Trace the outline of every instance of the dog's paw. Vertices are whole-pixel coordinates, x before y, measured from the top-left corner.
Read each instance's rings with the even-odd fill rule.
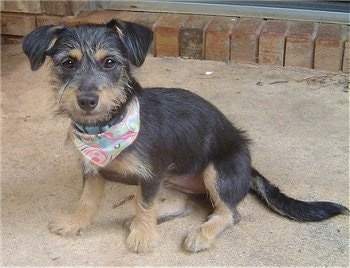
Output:
[[[65,236],[79,235],[82,234],[82,231],[87,228],[90,224],[90,222],[85,219],[74,214],[72,215],[62,215],[58,217],[57,217],[49,223],[49,232]]]
[[[146,231],[148,230],[143,230],[133,229],[128,236],[126,241],[128,249],[133,252],[138,253],[143,253],[150,252],[154,245],[156,238],[156,234],[153,233],[155,232]]]
[[[193,253],[199,252],[208,249],[212,246],[213,242],[213,239],[205,233],[203,232],[201,228],[198,229],[193,231],[189,233],[184,242],[184,245],[185,249]]]

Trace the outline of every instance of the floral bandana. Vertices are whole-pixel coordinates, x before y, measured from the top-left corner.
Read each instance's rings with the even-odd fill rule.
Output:
[[[101,167],[105,167],[107,165],[136,139],[140,128],[139,103],[136,97],[128,106],[124,117],[122,120],[111,126],[104,132],[97,134],[87,134],[80,131],[78,127],[72,122],[71,129],[71,136],[78,150],[89,160],[94,164]]]

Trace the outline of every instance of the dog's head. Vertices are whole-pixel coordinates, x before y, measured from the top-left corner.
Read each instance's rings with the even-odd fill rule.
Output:
[[[32,70],[37,70],[42,66],[47,56],[51,57],[53,62],[54,84],[57,92],[58,112],[68,115],[74,121],[83,125],[96,125],[107,121],[122,108],[132,94],[134,89],[131,84],[133,80],[130,74],[130,64],[138,67],[142,65],[144,61],[153,38],[153,34],[151,30],[143,26],[134,23],[117,20],[113,20],[104,25],[82,25],[71,27],[60,25],[43,26],[36,29],[22,40],[23,50],[29,59]]]

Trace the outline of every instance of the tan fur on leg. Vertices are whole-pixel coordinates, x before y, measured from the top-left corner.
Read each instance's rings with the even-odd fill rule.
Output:
[[[156,228],[157,224],[157,211],[155,201],[146,206],[142,203],[141,188],[140,186],[136,197],[136,214],[130,225],[130,233],[127,238],[127,244],[129,249],[134,252],[140,253],[149,251],[151,247],[152,242],[154,242],[157,237],[157,232]]]
[[[189,233],[185,241],[185,248],[192,252],[198,252],[210,248],[214,241],[217,235],[218,235],[227,228],[233,225],[233,211],[222,202],[217,191],[216,184],[217,173],[213,165],[211,163],[206,169],[203,174],[205,186],[209,194],[215,208],[213,214],[209,218],[209,220],[203,224],[197,229],[194,231]]]
[[[67,215],[59,216],[49,224],[49,230],[54,233],[62,235],[78,235],[84,229],[90,225],[93,218],[96,214],[98,210],[99,204],[103,196],[105,182],[104,178],[98,175],[93,175],[86,178],[84,182],[84,185],[82,194],[76,210],[71,215]]]

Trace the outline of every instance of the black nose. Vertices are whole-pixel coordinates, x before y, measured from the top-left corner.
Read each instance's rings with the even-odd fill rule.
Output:
[[[99,99],[98,95],[92,94],[81,94],[77,96],[77,102],[80,108],[86,111],[91,111],[97,106]]]

